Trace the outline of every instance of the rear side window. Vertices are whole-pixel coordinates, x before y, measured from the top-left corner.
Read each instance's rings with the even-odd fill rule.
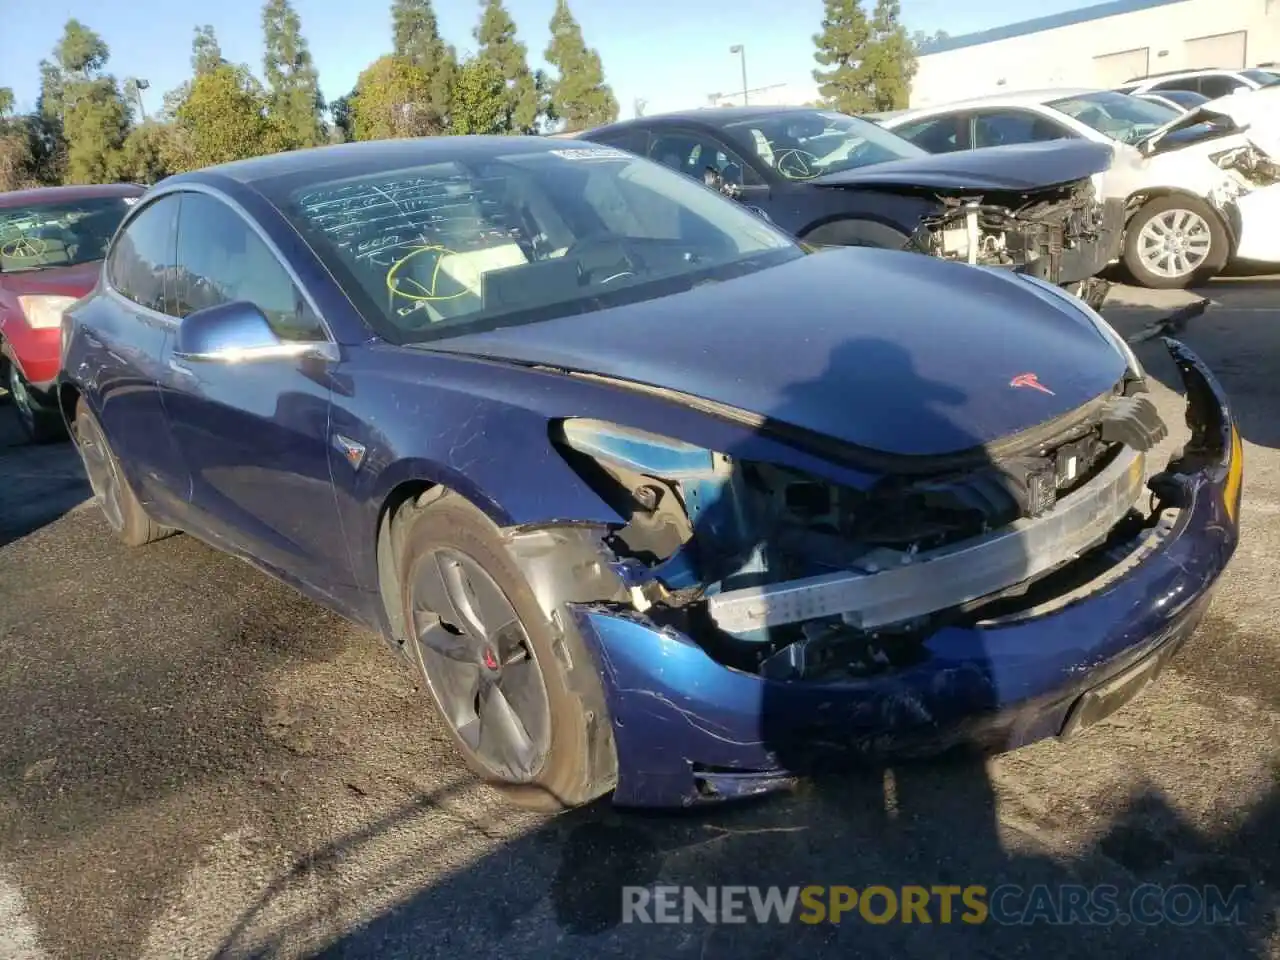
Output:
[[[174,261],[174,242],[179,202],[175,195],[167,195],[147,205],[128,224],[113,245],[107,263],[107,275],[110,285],[123,296],[141,306],[157,312],[173,314],[166,296],[166,278],[171,274]]]
[[[932,154],[955,152],[969,148],[960,135],[964,120],[963,115],[949,114],[930,118],[895,128],[892,132]]]
[[[1226,75],[1208,75],[1200,78],[1199,92],[1210,99],[1215,99],[1229,95],[1241,88],[1248,88],[1248,84],[1236,78]]]
[[[287,341],[318,341],[326,339],[323,326],[274,253],[239,213],[215,197],[193,192],[183,195],[177,238],[177,273],[175,283],[175,303],[177,316],[239,300],[251,302],[263,312],[276,335]]]
[[[1005,111],[985,111],[977,113],[974,118],[974,147],[983,147],[1053,141],[1070,137],[1070,133],[1054,121],[1029,111],[1009,110]]]
[[[640,155],[645,155],[649,141],[647,129],[628,129],[599,137],[591,137],[591,140],[631,152]]]

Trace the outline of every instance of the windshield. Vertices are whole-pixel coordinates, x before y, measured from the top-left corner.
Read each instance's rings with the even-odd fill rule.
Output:
[[[417,342],[590,311],[656,297],[760,269],[805,254],[800,246],[757,216],[705,186],[657,164],[613,148],[594,146],[476,157],[296,187],[281,206],[360,309],[385,338],[398,343]]]
[[[1275,85],[1280,82],[1280,73],[1268,70],[1254,68],[1241,71],[1242,76],[1262,86],[1268,86]]]
[[[1111,138],[1127,144],[1134,144],[1159,128],[1179,118],[1182,114],[1176,109],[1150,101],[1108,91],[1079,95],[1051,101],[1046,105],[1061,112]]]
[[[0,209],[0,273],[13,273],[69,266],[103,259],[109,241],[129,208],[137,199],[133,197],[100,197]]]
[[[809,180],[824,175],[894,160],[926,156],[927,152],[877,124],[835,112],[814,110],[783,112],[728,124],[723,130],[741,149],[755,154],[767,165],[789,180]]]

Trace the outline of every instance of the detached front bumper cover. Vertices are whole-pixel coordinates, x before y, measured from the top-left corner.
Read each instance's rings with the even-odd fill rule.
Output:
[[[771,790],[831,759],[846,765],[859,757],[931,754],[962,743],[1001,750],[1064,734],[1109,713],[1138,692],[1197,625],[1237,543],[1243,466],[1241,444],[1225,393],[1202,362],[1180,342],[1164,338],[1185,384],[1191,440],[1149,484],[1160,505],[1161,523],[1144,531],[1130,561],[1057,603],[1010,618],[943,626],[924,639],[919,660],[871,677],[828,680],[781,680],[723,666],[690,636],[615,602],[578,602],[569,607],[601,669],[619,763],[615,803],[666,807]],[[1085,524],[1095,515],[1096,505],[1080,517]]]

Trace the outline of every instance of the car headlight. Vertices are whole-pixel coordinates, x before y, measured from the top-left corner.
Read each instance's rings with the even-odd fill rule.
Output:
[[[75,303],[75,298],[61,295],[24,295],[17,298],[28,325],[33,329],[51,329],[61,325],[63,311]]]
[[[1132,376],[1140,379],[1146,376],[1136,355],[1129,344],[1111,324],[1095,310],[1078,298],[1055,285],[1040,278],[1024,274],[1018,274],[1021,278],[1035,285],[1066,303],[1089,319],[1099,334],[1110,343],[1124,359]]]

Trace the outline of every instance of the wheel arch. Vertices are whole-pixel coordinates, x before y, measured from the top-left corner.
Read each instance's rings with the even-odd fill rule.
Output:
[[[802,241],[811,243],[813,234],[826,230],[836,230],[851,239],[859,239],[873,241],[865,245],[888,249],[904,249],[911,240],[911,235],[902,229],[901,225],[883,218],[845,213],[830,215],[809,225],[798,237]],[[895,247],[874,241],[892,239],[896,240],[901,239],[901,243]]]
[[[1206,206],[1226,231],[1234,246],[1236,240],[1233,229],[1228,221],[1209,199],[1185,188],[1164,185],[1143,188],[1133,192],[1126,200],[1125,222],[1126,228],[1140,209],[1150,201],[1166,197],[1182,197],[1194,200]]]

